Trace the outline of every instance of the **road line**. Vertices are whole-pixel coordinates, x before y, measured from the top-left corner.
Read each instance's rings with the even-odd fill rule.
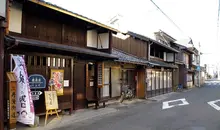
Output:
[[[189,104],[186,100],[185,98],[181,98],[181,99],[172,100],[163,102],[162,109],[167,109],[172,108],[176,106],[180,106],[189,105]],[[169,103],[176,102],[178,101],[181,101],[183,103],[173,105],[169,105]]]
[[[208,104],[214,108],[219,111],[220,110],[220,106],[216,105],[215,103],[219,102],[220,100],[220,99],[216,100],[207,102]]]

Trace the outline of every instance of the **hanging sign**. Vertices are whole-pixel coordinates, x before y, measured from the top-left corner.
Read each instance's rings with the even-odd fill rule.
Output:
[[[59,96],[63,95],[63,91],[64,77],[64,70],[58,69],[51,69],[51,77],[49,82],[49,86],[53,88],[50,90],[55,90],[57,92],[57,96]]]
[[[35,114],[34,111],[34,107],[32,98],[29,83],[28,78],[27,71],[24,59],[22,56],[12,56],[13,59],[15,63],[15,67],[13,71],[15,74],[17,81],[16,99],[16,105],[17,117],[17,121],[22,123],[25,124],[33,125],[34,123]]]
[[[30,88],[33,89],[42,89],[46,87],[46,79],[41,75],[38,74],[34,74],[29,76],[29,80]]]
[[[98,87],[101,88],[103,87],[103,79],[104,81],[103,75],[104,77],[103,73],[104,67],[103,63],[98,63],[97,67],[98,69],[97,68],[98,74],[98,82],[97,80],[98,84]]]
[[[198,71],[200,71],[200,66],[197,66],[196,69]]]

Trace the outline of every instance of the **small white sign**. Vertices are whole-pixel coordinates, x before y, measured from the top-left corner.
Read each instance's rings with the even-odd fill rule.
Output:
[[[94,86],[94,82],[92,81],[90,81],[90,86]]]
[[[32,100],[39,100],[39,95],[32,95]]]
[[[64,80],[64,87],[69,87],[69,80]]]
[[[40,91],[31,91],[31,95],[34,96],[34,95],[38,95],[38,96],[42,94],[42,92]]]
[[[186,100],[187,99],[183,98],[181,99],[174,100],[163,102],[162,110],[163,109],[167,109],[172,108],[176,106],[190,105],[189,104]],[[170,103],[177,102],[180,101],[183,103],[172,105],[168,104]]]

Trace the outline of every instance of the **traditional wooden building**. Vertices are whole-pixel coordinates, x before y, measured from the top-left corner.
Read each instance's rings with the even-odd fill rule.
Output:
[[[24,1],[16,0],[11,3],[9,15],[9,32],[5,37],[5,72],[13,69],[14,64],[10,59],[10,55],[24,55],[28,74],[29,75],[37,74],[43,76],[46,80],[46,88],[32,89],[43,92],[48,89],[48,83],[50,78],[50,74],[52,69],[64,70],[64,86],[62,95],[58,96],[59,108],[61,110],[68,110],[71,114],[73,110],[75,110],[87,107],[89,102],[95,102],[99,101],[103,86],[107,86],[107,82],[104,78],[104,73],[109,73],[104,67],[103,61],[118,59],[114,56],[111,53],[112,46],[111,37],[117,30],[75,13],[68,11],[57,6],[43,1],[33,0]],[[38,116],[45,113],[45,104],[44,93],[39,98],[39,100],[34,100],[35,112]],[[5,107],[6,105],[7,97],[5,94]]]
[[[150,64],[148,60],[149,58],[149,47],[148,49],[149,44],[149,40],[143,36],[129,31],[125,34],[112,34],[112,54],[116,56],[118,59],[113,62],[105,62],[104,64],[110,68],[111,78],[111,89],[108,91],[112,92],[109,94],[112,99],[121,95],[121,92],[124,87],[124,86],[128,86],[134,90],[134,93],[137,98],[145,98],[145,91],[146,87],[145,76],[145,70]]]
[[[190,47],[187,49],[193,52],[192,57],[192,63],[193,77],[193,85],[198,87],[199,85],[199,72],[201,68],[200,67],[200,55],[198,49],[197,49],[194,47]]]
[[[175,58],[175,62],[178,66],[177,72],[179,73],[176,75],[176,79],[174,79],[178,81],[178,85],[182,85],[183,88],[192,88],[193,86],[193,80],[192,76],[193,78],[192,61],[192,56],[193,52],[191,51],[186,47],[177,43],[172,43],[172,47],[173,47],[179,50],[180,51],[176,54]]]
[[[152,40],[151,44],[150,45],[150,62],[154,64],[154,66],[146,70],[147,72],[148,85],[147,86],[147,97],[150,97],[166,93],[173,91],[174,85],[175,84],[174,81],[176,81],[172,79],[176,78],[173,76],[176,71],[178,67],[179,66],[175,65],[175,54],[178,53],[178,49],[177,51],[176,49],[171,47],[170,42],[171,41],[174,39],[163,32],[162,31],[160,32],[156,32],[155,34],[156,40]],[[165,39],[166,37],[167,39],[167,40]]]

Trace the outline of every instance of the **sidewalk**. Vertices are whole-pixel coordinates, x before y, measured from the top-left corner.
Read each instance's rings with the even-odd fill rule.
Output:
[[[171,92],[169,93],[160,95],[150,98],[146,99],[149,101],[161,101],[166,99],[172,95],[175,94],[177,94],[177,92]]]
[[[119,103],[117,100],[113,100],[106,103],[106,107],[104,108],[100,108],[96,110],[93,108],[79,110],[75,111],[72,115],[60,115],[60,117],[59,119],[54,116],[49,116],[47,125],[45,127],[44,124],[44,116],[40,117],[40,126],[38,127],[32,128],[28,126],[23,126],[25,125],[19,124],[17,126],[17,130],[49,130],[63,126],[68,126],[66,125],[70,124],[87,120],[87,119],[91,119],[96,117],[100,117],[106,115],[120,111],[120,109],[129,107],[134,106],[138,103],[140,103],[145,101],[147,100],[138,99],[134,99],[130,101],[126,100],[123,103]]]

